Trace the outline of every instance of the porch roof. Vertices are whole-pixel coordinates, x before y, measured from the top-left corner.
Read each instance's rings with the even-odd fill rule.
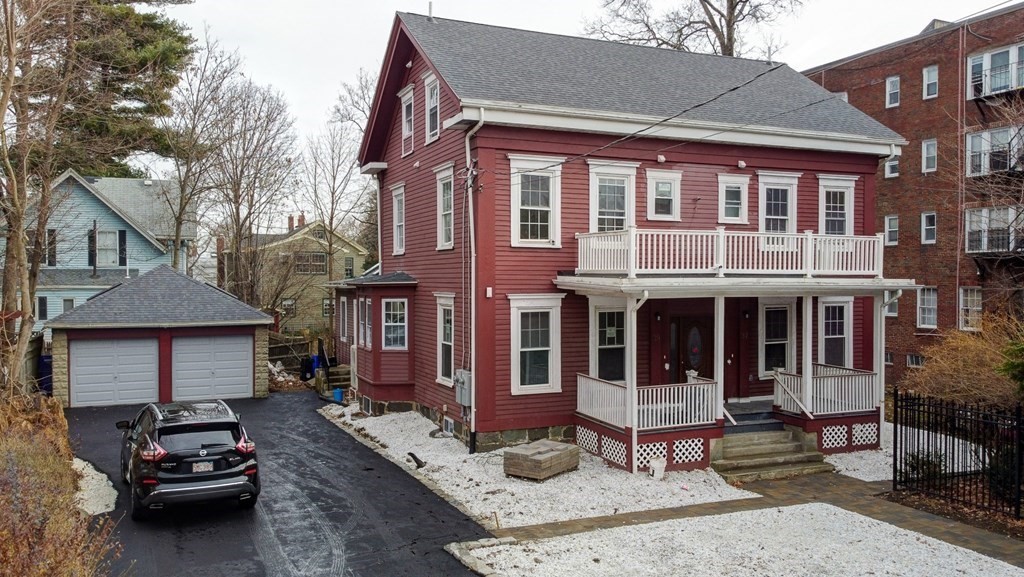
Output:
[[[692,298],[713,296],[744,297],[799,296],[806,294],[818,296],[882,296],[885,291],[916,290],[918,286],[913,279],[859,278],[747,277],[722,277],[706,276],[631,278],[617,277],[564,275],[560,274],[553,281],[558,288],[586,295],[623,296],[641,296],[646,290],[648,298]]]

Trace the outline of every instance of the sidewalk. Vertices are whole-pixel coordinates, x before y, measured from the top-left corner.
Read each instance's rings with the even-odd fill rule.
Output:
[[[497,537],[512,537],[520,541],[527,541],[567,535],[600,529],[642,524],[668,520],[774,508],[810,503],[825,503],[991,557],[1018,567],[1024,567],[1024,542],[891,502],[874,496],[891,489],[891,481],[869,483],[839,474],[827,473],[783,480],[759,481],[743,485],[743,489],[760,494],[762,498],[745,499],[652,510],[491,531]]]

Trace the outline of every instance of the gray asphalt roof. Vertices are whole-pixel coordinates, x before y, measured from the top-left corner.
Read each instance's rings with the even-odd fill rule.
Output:
[[[176,203],[179,193],[177,186],[173,181],[163,180],[96,177],[83,177],[100,193],[139,224],[148,228],[150,233],[157,238],[173,238],[174,228],[173,214],[170,209],[165,194]],[[197,224],[194,206],[183,227],[182,234],[183,238],[192,239],[196,237]]]
[[[95,296],[83,304],[48,321],[45,326],[49,328],[94,328],[239,325],[264,325],[272,323],[271,317],[243,303],[226,292],[177,272],[168,265],[162,265],[136,278],[125,282]]]
[[[753,60],[692,53],[499,27],[399,12],[399,16],[436,69],[461,100],[483,100],[667,118],[764,74],[753,82],[678,117],[684,120],[843,134],[899,142],[902,137],[787,66]]]
[[[382,275],[369,275],[345,280],[344,283],[350,285],[357,285],[361,286],[372,285],[409,284],[417,284],[417,280],[406,272],[398,271]]]

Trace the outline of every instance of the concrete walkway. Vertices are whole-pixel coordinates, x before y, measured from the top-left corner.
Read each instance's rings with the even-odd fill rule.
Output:
[[[766,509],[810,503],[825,503],[977,552],[1019,567],[1024,567],[1024,542],[891,502],[875,496],[891,489],[891,482],[865,482],[839,474],[829,473],[797,477],[783,480],[759,481],[743,485],[743,489],[760,494],[762,497],[653,510],[513,528],[491,531],[497,537],[513,537],[520,541],[541,539],[595,530],[684,518]]]

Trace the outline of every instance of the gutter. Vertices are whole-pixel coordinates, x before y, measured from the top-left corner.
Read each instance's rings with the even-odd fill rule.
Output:
[[[474,173],[471,169],[471,160],[470,139],[483,127],[485,110],[481,107],[479,111],[479,121],[465,134],[465,157],[467,173],[466,193],[468,202],[469,222],[469,232],[471,259],[470,276],[471,311],[470,328],[470,372],[472,376],[470,394],[471,407],[470,412],[470,428],[469,453],[473,455],[476,451],[476,418],[477,410],[476,393],[478,377],[476,370],[477,293],[477,257],[475,237],[475,216],[473,205],[472,195],[474,184]]]

